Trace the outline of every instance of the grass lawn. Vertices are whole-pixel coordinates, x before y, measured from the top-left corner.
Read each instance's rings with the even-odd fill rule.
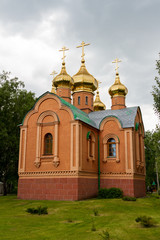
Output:
[[[42,201],[20,200],[15,196],[5,196],[7,197],[0,196],[0,240],[44,240],[99,240],[103,238],[99,235],[104,229],[109,232],[111,240],[156,240],[160,239],[160,200],[154,197],[150,197],[139,199],[135,202],[128,202],[121,199],[94,199],[82,201],[67,202],[63,201]],[[143,228],[140,224],[135,222],[135,218],[141,215],[152,216],[157,222],[157,226],[152,228]],[[38,207],[39,205],[48,207],[49,215],[32,215],[26,212],[26,209],[30,207]],[[93,210],[98,209],[99,216],[94,216]],[[96,229],[96,232],[91,230],[93,223]]]

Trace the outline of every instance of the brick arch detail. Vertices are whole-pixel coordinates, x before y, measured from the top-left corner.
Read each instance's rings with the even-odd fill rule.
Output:
[[[41,124],[42,123],[44,118],[47,116],[52,116],[54,120],[54,122],[59,122],[59,120],[58,115],[54,112],[50,110],[49,110],[47,111],[46,111],[40,114],[37,121],[37,124]]]
[[[48,99],[53,99],[58,103],[59,107],[60,110],[64,110],[68,112],[71,118],[71,120],[74,120],[74,117],[72,111],[68,108],[70,107],[65,106],[57,96],[49,93],[47,94],[44,96],[43,96],[35,103],[34,108],[29,111],[25,117],[22,125],[25,126],[27,126],[29,118],[35,113],[37,113],[39,109],[40,104],[44,101]]]
[[[107,123],[109,121],[115,121],[117,124],[119,128],[119,129],[123,129],[122,128],[120,121],[115,117],[111,117],[113,116],[109,117],[106,117],[105,120],[104,118],[100,124],[100,130],[103,130],[105,123]]]
[[[50,111],[46,111],[41,114],[40,115],[37,121],[37,131],[36,148],[36,158],[34,162],[34,165],[38,168],[40,167],[41,163],[41,138],[42,138],[41,134],[43,126],[47,124],[55,126],[54,127],[54,150],[53,165],[56,167],[58,167],[60,163],[59,157],[58,154],[58,144],[59,130],[58,126],[59,124],[59,120],[58,116],[55,112],[48,110]],[[54,120],[53,122],[49,123],[42,123],[43,119],[47,116],[52,116]]]

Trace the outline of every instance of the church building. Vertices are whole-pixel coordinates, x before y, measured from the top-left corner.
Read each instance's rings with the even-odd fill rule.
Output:
[[[53,78],[52,87],[51,92],[46,92],[40,96],[31,110],[26,114],[20,127],[20,136],[19,167],[18,198],[23,199],[72,200],[80,200],[95,197],[98,193],[98,189],[115,187],[123,190],[124,195],[139,197],[145,196],[145,167],[144,144],[144,127],[140,107],[127,107],[125,102],[128,91],[126,87],[121,83],[118,68],[119,59],[115,59],[116,67],[115,81],[109,89],[109,93],[111,97],[111,109],[105,110],[105,106],[100,99],[98,87],[100,83],[87,71],[84,58],[84,47],[88,45],[83,42],[79,47],[82,47],[82,56],[81,65],[79,71],[72,77],[67,73],[65,65],[65,52],[68,48],[62,47],[63,59],[61,71],[58,75]],[[94,96],[97,89],[96,95],[94,101]]]

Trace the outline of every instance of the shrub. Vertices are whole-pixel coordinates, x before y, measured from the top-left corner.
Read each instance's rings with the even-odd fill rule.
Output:
[[[91,231],[96,231],[96,228],[93,220],[92,224]]]
[[[125,196],[122,198],[124,201],[136,201],[136,198],[135,197]]]
[[[122,198],[123,196],[123,191],[121,189],[117,188],[113,188],[105,189],[107,188],[103,188],[101,189],[100,189],[98,194],[99,198],[110,198],[108,199],[115,198]]]
[[[47,207],[43,207],[39,206],[36,208],[27,208],[26,212],[30,213],[31,214],[36,214],[40,215],[44,214],[48,214]]]
[[[140,222],[142,226],[150,228],[149,227],[155,226],[154,225],[156,224],[152,217],[142,216],[138,217],[134,220],[137,222]]]
[[[160,188],[158,191],[158,195],[160,195]]]
[[[102,239],[107,240],[111,239],[110,238],[109,234],[107,230],[105,230],[105,232],[104,230],[102,234],[98,234],[100,235]]]
[[[68,218],[67,221],[68,223],[72,223],[74,221],[70,218]]]
[[[94,216],[99,216],[99,214],[98,209],[93,209]]]
[[[105,188],[101,188],[98,193],[98,197],[101,198],[106,198],[108,191],[109,190]]]

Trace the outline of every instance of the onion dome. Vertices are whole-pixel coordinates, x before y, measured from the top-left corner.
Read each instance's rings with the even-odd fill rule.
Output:
[[[116,96],[126,96],[128,92],[128,90],[120,81],[119,73],[117,71],[116,73],[115,82],[109,89],[109,95],[110,93],[111,97]]]
[[[85,45],[84,40],[79,47],[77,48],[82,47],[82,55],[81,66],[79,70],[73,77],[74,83],[73,92],[84,91],[90,92],[94,92],[97,88],[98,84],[96,79],[87,71],[85,64],[84,55],[85,57],[84,50],[84,46],[86,46],[90,44],[86,44]]]
[[[97,92],[95,100],[93,106],[94,104],[94,111],[99,111],[107,109],[106,108],[105,104],[102,103],[99,96],[99,92],[97,89]]]
[[[51,92],[55,94],[56,92],[56,88],[54,84],[54,78],[55,74],[58,74],[56,73],[58,72],[54,71],[49,75],[53,75],[52,86]]]
[[[71,88],[73,85],[73,81],[72,77],[68,74],[67,75],[65,64],[65,62],[62,62],[62,68],[60,74],[57,75],[53,80],[52,86],[56,87],[57,89],[58,87]]]
[[[54,86],[54,82],[52,80],[52,87],[51,92],[55,94],[56,94],[56,87]]]

